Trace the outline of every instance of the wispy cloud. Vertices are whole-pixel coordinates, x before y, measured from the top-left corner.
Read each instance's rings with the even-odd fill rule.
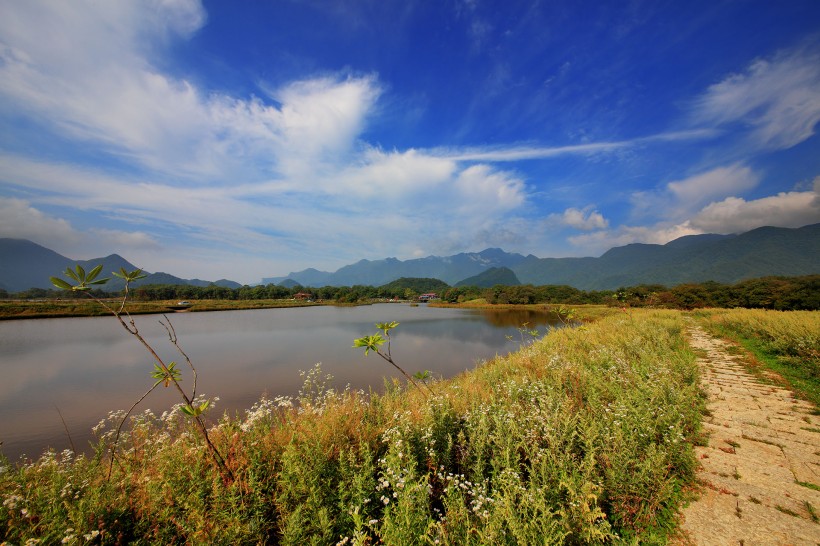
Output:
[[[675,131],[628,140],[609,142],[599,142],[562,146],[492,146],[480,148],[444,148],[432,149],[428,153],[433,156],[459,161],[511,162],[525,160],[545,159],[571,155],[592,155],[613,152],[623,149],[658,142],[668,142],[705,139],[713,137],[717,134],[716,130],[703,128],[689,130]]]
[[[816,40],[790,50],[782,51],[770,58],[760,58],[751,63],[745,71],[728,76],[723,80],[710,86],[694,103],[693,119],[698,123],[721,127],[737,126],[750,132],[752,143],[759,148],[773,150],[789,148],[811,137],[820,118],[820,48]]]

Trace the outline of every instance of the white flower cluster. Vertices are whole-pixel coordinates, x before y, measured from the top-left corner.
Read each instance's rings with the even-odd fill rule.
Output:
[[[468,505],[471,512],[478,517],[486,520],[490,515],[488,508],[496,502],[488,493],[488,480],[485,479],[482,483],[474,483],[467,479],[464,474],[454,474],[449,472],[445,473],[442,465],[436,473],[436,477],[445,484],[445,491],[447,495],[459,494],[465,496],[469,501]]]
[[[23,497],[15,494],[12,494],[5,497],[3,502],[3,506],[10,510],[15,510],[20,502],[21,502],[25,499]]]
[[[254,403],[250,409],[245,410],[246,416],[245,420],[241,423],[240,427],[243,432],[248,432],[253,429],[256,425],[265,421],[269,421],[277,407],[289,409],[294,407],[294,401],[292,397],[286,396],[278,396],[271,400],[263,396],[258,402]]]

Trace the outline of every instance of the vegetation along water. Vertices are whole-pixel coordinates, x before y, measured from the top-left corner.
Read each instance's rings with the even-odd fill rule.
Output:
[[[211,416],[210,435],[232,473],[230,481],[218,471],[180,405],[160,414],[145,411],[135,414],[121,439],[111,477],[107,479],[109,450],[118,414],[98,426],[95,454],[52,453],[17,467],[5,460],[0,478],[0,530],[13,544],[36,538],[47,544],[79,537],[109,543],[141,542],[148,543],[422,544],[604,543],[615,540],[660,540],[674,527],[676,510],[696,468],[691,444],[697,439],[701,402],[694,359],[683,338],[683,318],[678,311],[615,312],[576,329],[556,330],[507,357],[497,358],[455,378],[431,383],[431,395],[397,380],[382,394],[325,388],[319,375],[309,376],[299,396],[261,399],[241,416]]]

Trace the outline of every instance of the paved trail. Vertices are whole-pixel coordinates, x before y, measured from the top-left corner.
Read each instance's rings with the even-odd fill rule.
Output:
[[[709,434],[708,446],[695,448],[702,467],[697,478],[703,486],[699,500],[693,502],[683,512],[684,544],[705,545],[820,545],[820,491],[798,483],[820,485],[820,416],[812,414],[813,405],[795,398],[790,391],[759,382],[727,351],[728,343],[710,336],[701,328],[693,326],[689,332],[692,347],[706,354],[698,359],[703,369],[704,387],[708,393],[709,416],[704,418],[704,428]]]

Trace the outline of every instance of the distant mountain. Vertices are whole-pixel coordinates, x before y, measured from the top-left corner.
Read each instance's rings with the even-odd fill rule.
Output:
[[[437,279],[449,285],[482,283],[505,284],[566,285],[583,290],[604,290],[641,284],[660,284],[671,286],[691,282],[715,281],[725,283],[766,276],[800,276],[820,273],[820,223],[794,229],[762,227],[737,235],[708,234],[682,237],[664,245],[634,244],[612,248],[600,257],[566,258],[541,258],[508,253],[494,247],[477,253],[462,253],[445,257],[432,256],[404,261],[393,258],[373,261],[361,260],[331,273],[310,268],[284,277],[263,278],[265,284],[301,285],[307,287],[364,285],[381,286],[403,277]],[[0,239],[0,287],[12,293],[32,288],[52,288],[48,276],[57,275],[77,262],[27,240]],[[130,270],[136,267],[116,253],[103,258],[78,262],[88,269],[102,262],[105,276],[123,267]],[[153,273],[139,284],[189,284],[206,287],[210,282],[197,279],[186,280],[166,273]],[[122,282],[115,278],[105,287],[110,290],[122,288]],[[234,288],[240,284],[223,279],[213,284]]]
[[[513,271],[506,267],[493,267],[477,275],[465,279],[454,285],[458,287],[465,286],[473,286],[487,288],[499,285],[513,286],[522,284]]]
[[[68,268],[79,264],[87,271],[102,263],[103,267],[100,278],[111,277],[111,281],[100,287],[105,290],[116,291],[123,289],[124,281],[110,274],[123,268],[130,271],[138,268],[116,253],[106,257],[87,260],[76,260],[68,258],[33,242],[21,239],[0,238],[0,287],[11,293],[18,292],[33,288],[53,289],[49,277],[54,276],[69,279],[62,274]],[[210,286],[211,282],[197,279],[187,280],[165,273],[149,273],[146,278],[133,284],[136,286],[154,284],[178,284],[200,286]],[[239,283],[223,279],[212,284],[233,288],[241,287]]]
[[[393,258],[373,261],[365,260],[343,267],[333,273],[321,272],[311,268],[300,272],[293,272],[284,277],[263,278],[264,283],[279,283],[287,279],[293,280],[304,286],[343,286],[362,285],[381,286],[401,277],[424,278],[435,278],[451,285],[465,278],[476,275],[493,267],[513,267],[526,259],[523,255],[507,253],[500,249],[490,248],[478,253],[463,253],[446,257],[431,256],[403,261]]]
[[[608,289],[641,284],[660,284],[671,286],[691,282],[717,281],[723,283],[732,283],[751,278],[766,276],[796,276],[820,273],[820,223],[795,229],[763,227],[738,235],[718,235],[712,234],[683,237],[663,245],[635,244],[612,248],[599,258],[548,258],[542,259],[531,257],[513,269],[521,282],[528,284],[566,284],[583,290]]]
[[[143,280],[139,281],[139,285],[161,284],[176,285],[187,285],[201,287],[206,287],[212,285],[234,289],[243,286],[235,281],[223,279],[214,282],[198,279],[183,279],[167,273],[161,272],[150,274]]]
[[[297,286],[303,286],[297,282],[289,278],[277,283],[277,284],[286,288],[293,288]],[[269,284],[271,283],[267,283],[265,284]]]
[[[74,265],[67,258],[51,250],[26,240],[3,238],[0,242],[0,287],[10,292],[16,292],[32,287],[42,287],[51,286],[48,276],[53,276],[66,269],[70,265]]]
[[[311,269],[292,273],[285,277],[265,279],[268,283],[290,279],[305,286],[349,286],[357,284],[380,286],[400,277],[434,277],[452,285],[463,284],[469,279],[495,268],[509,268],[520,283],[539,285],[566,285],[585,290],[602,290],[642,284],[663,284],[669,286],[690,282],[714,281],[728,283],[764,276],[796,276],[820,273],[820,223],[796,229],[763,227],[738,235],[707,234],[681,237],[664,245],[634,244],[612,248],[600,257],[562,258],[541,258],[531,255],[510,254],[498,249],[490,249],[477,253],[464,253],[446,257],[429,256],[425,258],[402,261],[392,258],[374,261],[364,260],[344,267],[333,273]]]
[[[297,273],[293,273],[286,277],[278,277],[262,278],[262,285],[273,284],[279,284],[289,288],[296,285],[319,287],[331,285],[327,281],[332,275],[332,273],[320,271],[313,268],[309,268]],[[298,275],[298,279],[292,278],[291,275]]]

